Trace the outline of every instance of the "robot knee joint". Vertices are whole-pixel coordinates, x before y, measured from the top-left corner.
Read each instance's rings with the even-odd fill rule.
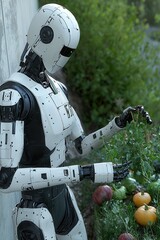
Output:
[[[30,221],[22,221],[18,226],[17,230],[18,240],[26,240],[30,239],[37,240],[44,240],[43,234],[41,229],[32,222]]]

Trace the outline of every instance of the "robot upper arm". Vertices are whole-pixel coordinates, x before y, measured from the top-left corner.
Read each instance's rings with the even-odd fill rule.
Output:
[[[21,96],[18,91],[17,91],[13,89],[5,89],[0,92],[0,121],[3,122],[13,122],[18,120],[21,118],[22,108],[23,103],[22,100]]]
[[[23,93],[24,90],[18,91],[16,83],[13,84],[9,82],[7,82],[0,87],[0,165],[1,169],[0,174],[0,188],[6,188],[11,183],[13,175],[17,168],[23,153],[24,141],[24,120],[29,112],[29,98],[27,98],[27,94]]]
[[[22,85],[20,87],[18,83],[7,82],[7,83],[1,86],[0,91],[0,122],[13,122],[19,120],[24,120],[28,115],[30,111],[31,106],[31,102],[29,97],[25,89]]]
[[[22,155],[24,138],[23,133],[24,124],[23,119],[23,107],[24,103],[20,94],[17,90],[11,89],[5,89],[1,91],[0,92],[0,164],[3,169],[3,167],[8,168],[12,168],[17,167],[18,164]]]

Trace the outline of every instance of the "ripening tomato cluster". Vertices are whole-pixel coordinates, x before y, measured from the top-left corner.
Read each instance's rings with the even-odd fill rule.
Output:
[[[92,198],[94,203],[97,205],[101,206],[102,204],[107,202],[111,200],[121,200],[121,201],[127,198],[127,194],[126,193],[130,191],[130,197],[132,193],[132,196],[133,202],[136,208],[134,214],[135,221],[140,225],[144,227],[156,223],[157,219],[158,219],[157,214],[157,210],[153,205],[152,207],[151,200],[152,202],[151,196],[146,190],[137,192],[135,190],[135,180],[134,182],[132,178],[130,178],[122,182],[125,185],[122,185],[118,188],[112,188],[111,186],[105,185],[101,185],[97,187],[93,193]],[[131,234],[127,232],[123,233],[122,232],[118,238],[118,240],[136,240],[136,238]]]
[[[156,208],[153,206],[149,205],[151,201],[151,197],[149,193],[145,192],[137,192],[133,197],[133,201],[137,209],[135,212],[134,216],[137,223],[143,226],[148,226],[146,225],[154,224],[157,220]]]
[[[155,223],[157,221],[157,217],[156,208],[153,206],[149,205],[151,202],[151,197],[149,193],[145,192],[137,192],[133,197],[133,201],[135,205],[137,208],[134,215],[135,219],[137,223],[143,226],[147,226],[147,225]],[[103,202],[112,200],[113,195],[113,191],[111,187],[107,185],[102,185],[104,186],[100,186],[94,191],[93,196],[93,201],[98,205],[102,205]]]

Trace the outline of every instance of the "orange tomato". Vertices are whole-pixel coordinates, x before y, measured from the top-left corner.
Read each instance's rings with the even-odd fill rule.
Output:
[[[145,192],[140,192],[136,193],[133,197],[133,201],[136,206],[139,207],[145,204],[147,204],[148,205],[151,201],[151,197],[149,193]]]
[[[147,225],[155,223],[157,219],[156,210],[156,208],[152,206],[144,205],[140,207],[135,211],[135,212],[134,216],[137,223],[143,226],[147,226]]]

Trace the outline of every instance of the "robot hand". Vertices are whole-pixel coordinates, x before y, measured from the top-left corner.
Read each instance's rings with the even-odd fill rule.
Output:
[[[114,164],[113,167],[113,175],[114,173],[113,177],[113,180],[117,182],[123,180],[129,173],[129,167],[131,163],[131,162],[132,161],[120,164]]]
[[[130,107],[126,108],[120,116],[116,118],[116,124],[119,125],[117,126],[123,128],[124,127],[133,120],[133,113],[138,113],[143,117],[145,118],[147,123],[150,124],[152,124],[152,121],[148,112],[146,111],[145,110],[143,106],[139,105],[135,107]]]

